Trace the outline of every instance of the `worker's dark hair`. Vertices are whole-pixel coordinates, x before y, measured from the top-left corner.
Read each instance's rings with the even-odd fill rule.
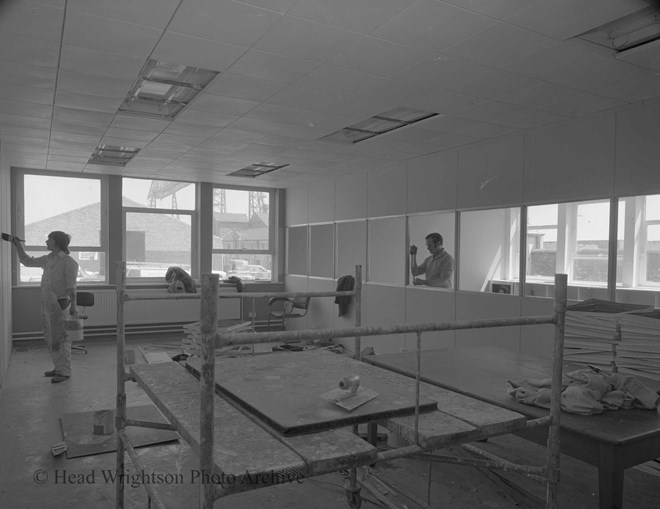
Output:
[[[443,238],[441,234],[437,233],[434,233],[436,232],[428,234],[425,238],[426,239],[431,239],[436,245],[438,244],[443,245]]]
[[[54,240],[57,245],[61,251],[65,252],[66,254],[70,254],[68,247],[70,243],[71,236],[61,231],[53,231],[47,236]]]

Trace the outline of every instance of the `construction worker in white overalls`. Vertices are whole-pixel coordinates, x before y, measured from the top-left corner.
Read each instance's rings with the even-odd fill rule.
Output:
[[[54,370],[45,371],[44,375],[51,378],[51,383],[58,383],[67,380],[71,375],[71,342],[64,323],[68,314],[77,317],[76,296],[76,288],[78,269],[78,263],[70,256],[68,248],[71,236],[61,231],[53,231],[48,236],[46,244],[50,254],[38,257],[33,257],[28,255],[21,244],[21,240],[14,236],[11,241],[18,253],[20,261],[23,265],[30,267],[42,267],[43,271],[41,282],[41,311],[44,337],[54,364]]]

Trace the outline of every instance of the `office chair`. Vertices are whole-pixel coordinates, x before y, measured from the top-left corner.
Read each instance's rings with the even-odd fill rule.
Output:
[[[79,311],[78,315],[78,319],[85,321],[88,317],[85,313],[86,308],[94,305],[95,301],[93,293],[89,292],[76,292],[76,307],[82,307],[82,312]],[[87,354],[86,346],[82,345],[72,345],[71,348],[73,350],[81,351]],[[84,338],[84,337],[79,340],[80,343]]]
[[[267,302],[270,307],[268,319],[268,330],[270,330],[271,322],[273,318],[282,323],[282,328],[286,331],[286,318],[299,318],[304,317],[307,313],[310,305],[311,297],[296,300],[288,297],[273,297]]]

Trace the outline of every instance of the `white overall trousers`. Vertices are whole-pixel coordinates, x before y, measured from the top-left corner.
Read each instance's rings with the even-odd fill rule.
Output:
[[[41,286],[42,297],[41,298],[41,308],[44,336],[48,349],[53,361],[56,374],[63,376],[71,376],[71,342],[64,324],[68,312],[69,306],[62,310],[57,300],[57,295],[51,290],[51,280],[52,268],[49,263],[46,263],[42,277]]]

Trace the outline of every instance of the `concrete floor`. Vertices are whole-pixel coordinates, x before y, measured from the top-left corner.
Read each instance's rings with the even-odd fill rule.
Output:
[[[0,507],[10,509],[31,508],[115,508],[115,484],[103,480],[103,473],[114,470],[115,454],[104,454],[72,459],[51,456],[51,445],[63,440],[59,417],[63,413],[90,411],[114,407],[116,387],[114,342],[88,341],[88,354],[73,353],[73,377],[65,383],[53,384],[42,373],[52,367],[47,351],[41,343],[20,344],[14,348],[8,373],[0,393],[0,452]],[[514,474],[497,474],[468,467],[434,464],[430,473],[430,507],[454,509],[495,508],[543,508],[544,487]],[[337,473],[306,480],[302,484],[282,485],[234,495],[216,501],[215,507],[235,509],[270,508],[274,509],[301,508],[340,509],[349,507],[342,487],[343,475]],[[562,480],[560,486],[560,509],[598,508],[596,470],[587,464],[562,456]],[[427,500],[429,465],[415,460],[398,460],[378,465],[373,471],[376,475],[405,490],[419,501]],[[624,507],[631,509],[654,509],[660,506],[660,477],[635,469],[627,469]],[[143,459],[165,472],[182,472],[195,468],[193,455],[185,443],[169,443],[140,449]],[[480,445],[510,458],[537,465],[542,461],[545,449],[512,436],[503,436]],[[379,497],[386,498],[391,507],[417,509],[421,505],[372,479]],[[164,499],[172,503],[172,507],[196,507],[186,486],[166,486]],[[148,507],[145,488],[137,483],[136,487],[126,486],[126,508]],[[134,383],[127,383],[128,405],[148,404],[150,400]],[[363,508],[386,507],[375,495],[363,490]],[[129,341],[128,348],[155,343],[153,339]],[[64,473],[73,474],[73,482],[63,483],[56,479]],[[144,361],[138,350],[137,362]]]

